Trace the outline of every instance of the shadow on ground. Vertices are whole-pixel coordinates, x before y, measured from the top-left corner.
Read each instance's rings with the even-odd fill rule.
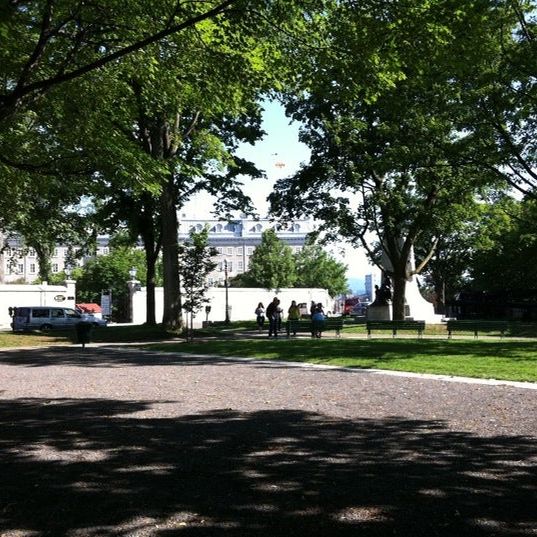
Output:
[[[0,476],[0,534],[4,536],[113,536],[315,536],[497,536],[534,535],[537,530],[537,467],[535,439],[502,437],[482,438],[446,430],[442,423],[399,419],[345,421],[293,410],[244,413],[228,410],[169,418],[154,418],[152,401],[16,399],[0,401]]]

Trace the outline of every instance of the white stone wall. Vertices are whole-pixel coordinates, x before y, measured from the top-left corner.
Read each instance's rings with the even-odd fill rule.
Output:
[[[0,329],[10,328],[11,319],[9,315],[8,307],[56,306],[74,308],[75,306],[75,281],[68,281],[64,286],[19,284],[0,284]]]
[[[275,296],[279,298],[286,318],[288,309],[293,299],[298,303],[304,302],[308,304],[313,300],[317,303],[322,303],[326,312],[334,310],[334,301],[325,289],[282,289],[277,292],[264,289],[252,288],[228,288],[228,303],[231,308],[230,321],[245,320],[255,320],[254,312],[259,302],[263,302],[265,309]],[[209,288],[207,295],[211,309],[208,317],[208,321],[225,321],[225,288]],[[132,301],[133,320],[134,324],[143,324],[146,319],[146,288],[142,287],[140,291],[134,292]],[[162,319],[163,311],[163,288],[157,288],[155,293],[156,305],[156,318],[158,323]],[[204,308],[195,317],[194,326],[199,327],[206,319],[206,314]]]

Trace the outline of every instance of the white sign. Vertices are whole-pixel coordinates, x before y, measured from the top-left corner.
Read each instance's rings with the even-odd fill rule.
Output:
[[[107,293],[107,294],[102,293],[101,296],[101,305],[102,315],[105,316],[110,316],[111,314],[111,305],[112,297],[111,293]]]

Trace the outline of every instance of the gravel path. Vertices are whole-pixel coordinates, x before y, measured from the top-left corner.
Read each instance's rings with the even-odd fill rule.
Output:
[[[193,359],[127,349],[95,348],[57,348],[0,352],[0,536],[5,537],[64,536],[316,536],[492,536],[537,535],[537,389],[465,383],[327,369],[204,358]]]

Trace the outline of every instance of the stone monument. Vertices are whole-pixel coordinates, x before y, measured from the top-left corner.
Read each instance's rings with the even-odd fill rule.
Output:
[[[424,299],[419,289],[416,277],[414,274],[415,264],[414,251],[411,249],[407,273],[411,275],[406,284],[405,291],[405,318],[416,320],[422,320],[428,323],[441,323],[442,315],[435,314],[433,304]],[[387,255],[383,253],[381,264],[382,263],[383,270],[381,287],[376,286],[376,294],[374,302],[368,307],[367,320],[393,320],[393,312],[391,300],[391,282],[388,275],[392,270],[392,265]]]

